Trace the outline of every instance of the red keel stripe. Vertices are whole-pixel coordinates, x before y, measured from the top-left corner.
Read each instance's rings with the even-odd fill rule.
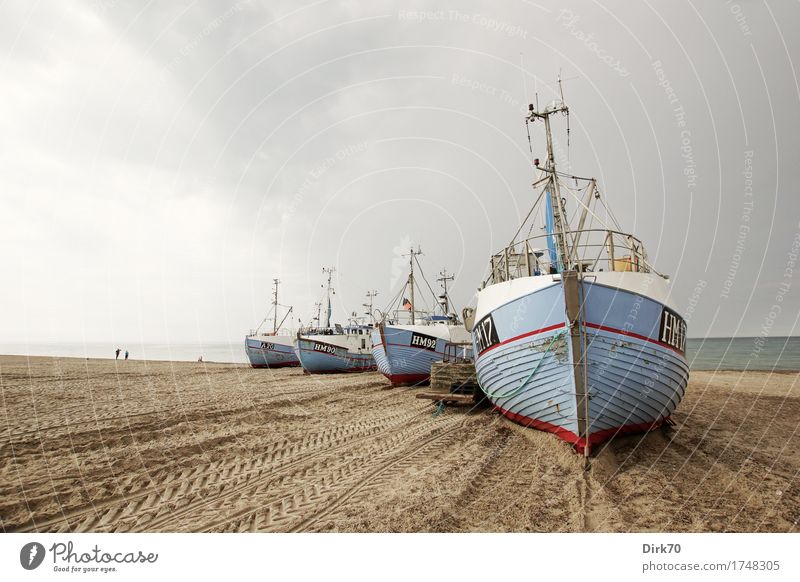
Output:
[[[555,434],[559,438],[573,445],[579,453],[583,453],[586,445],[586,439],[577,435],[571,431],[548,422],[531,418],[506,410],[499,406],[493,407],[508,418],[521,425],[534,428]],[[621,427],[605,429],[589,435],[589,445],[598,444],[618,435],[647,432],[662,425],[668,416],[649,423],[640,423],[625,425]]]

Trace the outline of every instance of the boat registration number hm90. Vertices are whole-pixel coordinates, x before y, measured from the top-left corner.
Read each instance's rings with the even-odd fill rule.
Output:
[[[476,352],[479,354],[491,347],[499,343],[499,339],[497,333],[491,314],[485,317],[475,325],[472,332],[476,347]]]
[[[411,337],[410,346],[432,351],[435,351],[436,349],[437,338],[430,336],[413,332]]]
[[[685,353],[686,331],[686,324],[683,318],[670,309],[664,307],[662,313],[659,335],[660,342],[672,347],[682,353]]]
[[[331,354],[335,354],[336,350],[334,346],[322,343],[315,342],[313,350],[319,352]]]

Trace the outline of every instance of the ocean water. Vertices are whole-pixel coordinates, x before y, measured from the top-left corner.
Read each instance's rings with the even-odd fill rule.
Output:
[[[123,343],[118,345],[103,343],[47,343],[25,344],[0,343],[0,354],[14,355],[107,358],[113,358],[116,347],[129,350],[131,358],[139,360],[196,361],[201,354],[206,362],[248,363],[243,341],[234,343],[221,342],[211,343]],[[692,370],[800,370],[800,337],[741,338],[689,338],[687,342],[687,359]]]
[[[93,358],[107,358],[114,359],[116,347],[121,349],[120,359],[124,359],[124,353],[127,348],[130,359],[168,361],[197,361],[201,355],[206,362],[249,363],[245,353],[243,337],[241,342],[232,343],[220,342],[198,343],[169,343],[123,342],[116,344],[105,343],[51,342],[23,344],[0,343],[0,354],[13,355],[47,356]]]
[[[772,337],[766,338],[756,337],[688,339],[686,356],[691,369],[702,370],[800,370],[800,336]]]

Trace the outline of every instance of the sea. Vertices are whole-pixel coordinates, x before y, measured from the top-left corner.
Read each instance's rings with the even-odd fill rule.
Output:
[[[202,355],[204,362],[236,363],[247,364],[248,360],[244,351],[244,341],[238,342],[180,343],[163,343],[129,342],[116,345],[107,343],[83,343],[73,342],[17,344],[11,343],[0,343],[0,354],[17,355],[98,358],[114,358],[114,351],[118,347],[122,350],[121,359],[127,348],[130,358],[138,360],[175,361],[197,361]],[[693,338],[687,339],[687,359],[692,370],[761,370],[800,371],[800,336],[781,337]]]
[[[231,363],[249,363],[244,350],[244,339],[240,342],[211,342],[205,343],[193,342],[171,343],[133,342],[121,342],[117,344],[102,342],[49,342],[22,344],[0,343],[0,355],[18,355],[115,359],[115,349],[121,348],[119,359],[124,359],[124,354],[127,349],[130,359],[158,361],[197,361],[202,356],[204,362]]]

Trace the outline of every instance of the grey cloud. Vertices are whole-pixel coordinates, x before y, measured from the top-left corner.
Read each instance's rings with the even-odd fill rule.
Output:
[[[489,254],[506,244],[532,200],[530,156],[521,114],[528,99],[553,100],[559,71],[572,112],[569,150],[561,121],[555,131],[563,168],[596,177],[622,225],[643,238],[659,269],[671,274],[678,305],[687,305],[699,280],[707,282],[692,317],[691,335],[756,334],[775,299],[800,216],[796,195],[798,147],[796,61],[796,5],[740,3],[741,15],[724,3],[568,3],[288,2],[146,4],[109,0],[70,5],[11,3],[1,26],[4,77],[0,156],[3,207],[0,230],[9,283],[0,293],[4,322],[2,339],[108,339],[140,334],[154,340],[234,339],[260,319],[273,275],[284,279],[284,293],[305,319],[319,292],[322,264],[338,265],[337,317],[359,308],[365,290],[376,287],[387,300],[400,243],[422,244],[429,280],[444,266],[458,273],[453,295],[459,305],[467,304],[484,273]],[[752,151],[753,207],[743,248],[737,253],[745,199],[743,171],[746,151]],[[783,298],[784,313],[799,311],[796,288]],[[795,323],[786,317],[772,333],[792,333]],[[535,156],[543,157],[542,134],[534,131]],[[736,267],[728,296],[721,296],[735,261]]]

